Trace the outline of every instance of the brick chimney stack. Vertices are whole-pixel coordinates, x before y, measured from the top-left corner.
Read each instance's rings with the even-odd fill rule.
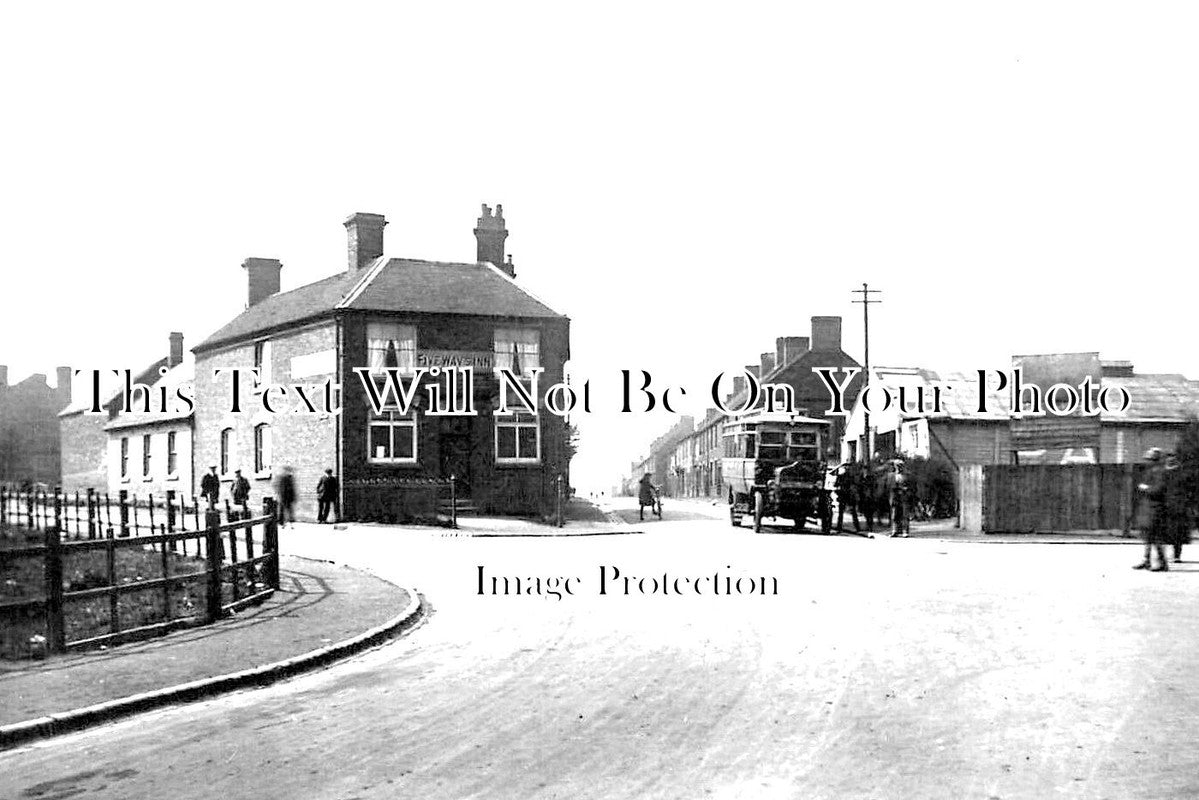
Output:
[[[515,270],[510,260],[506,262],[504,257],[505,241],[508,235],[503,214],[503,205],[497,205],[494,216],[490,207],[483,203],[482,214],[477,221],[477,226],[474,232],[477,242],[477,262],[488,262],[507,273],[511,277],[515,277]]]
[[[348,272],[354,272],[363,268],[384,254],[383,241],[384,228],[387,223],[383,215],[361,212],[355,212],[344,223],[348,233]]]
[[[8,369],[7,365],[0,365],[0,389],[7,388],[8,386]]]
[[[763,380],[775,369],[775,354],[770,352],[760,354],[760,370],[759,377]]]
[[[780,337],[776,339],[776,366],[782,367],[809,350],[809,337]]]
[[[183,357],[183,334],[180,332],[173,332],[169,334],[169,346],[168,367],[173,367],[182,363]]]
[[[56,393],[59,402],[63,408],[71,404],[72,392],[72,369],[68,366],[60,366],[56,368],[56,376],[57,380]]]
[[[842,319],[838,316],[813,316],[811,320],[812,332],[811,350],[816,351],[839,351],[841,347],[841,327]]]
[[[248,295],[247,306],[253,306],[270,296],[279,292],[280,288],[280,272],[282,265],[280,261],[276,259],[256,258],[250,257],[243,262],[242,267],[247,270],[248,280]]]

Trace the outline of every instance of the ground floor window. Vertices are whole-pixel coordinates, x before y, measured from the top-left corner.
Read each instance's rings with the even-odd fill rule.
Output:
[[[540,427],[537,416],[519,414],[509,417],[495,417],[495,450],[497,463],[533,463],[540,460]]]
[[[411,415],[406,416],[393,411],[388,411],[373,418],[369,424],[368,451],[368,460],[373,463],[415,463],[417,454],[417,427],[415,418]]]
[[[257,425],[254,429],[254,468],[256,473],[261,474],[269,471],[271,467],[271,441],[270,426],[264,423]]]
[[[172,431],[167,433],[167,475],[172,477],[176,475],[178,470],[177,435],[176,431]]]

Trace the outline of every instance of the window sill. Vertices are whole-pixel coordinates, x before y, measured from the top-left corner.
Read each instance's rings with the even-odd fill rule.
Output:
[[[505,468],[512,467],[518,468],[525,467],[538,467],[542,465],[542,461],[539,459],[497,459],[495,463],[497,467]]]
[[[131,481],[130,477],[126,476],[122,476],[120,479],[120,483],[125,484],[129,484]]]
[[[254,473],[253,478],[256,480],[269,480],[272,478],[272,474],[271,470],[267,470]]]
[[[150,482],[154,481],[154,477],[152,476],[147,475],[142,477],[141,480],[143,483]]]
[[[417,459],[394,460],[384,460],[368,459],[367,463],[374,466],[395,467],[419,467],[420,465]]]
[[[176,473],[170,474],[164,479],[167,481],[176,482],[180,480],[180,476]]]

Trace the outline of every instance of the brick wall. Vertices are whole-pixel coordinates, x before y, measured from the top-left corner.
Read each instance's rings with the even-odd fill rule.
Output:
[[[368,366],[366,328],[368,321],[378,319],[416,326],[419,349],[492,352],[496,327],[535,327],[541,330],[541,393],[563,378],[563,366],[568,356],[568,322],[564,320],[523,320],[461,315],[374,315],[355,313],[344,317],[343,342],[346,394],[343,415],[343,477],[346,482],[378,479],[443,477],[443,435],[459,435],[469,441],[470,499],[483,513],[536,515],[553,510],[554,476],[568,472],[563,456],[567,435],[563,419],[544,411],[540,414],[541,456],[540,464],[502,465],[495,462],[494,420],[490,407],[498,382],[485,370],[475,370],[475,417],[433,417],[417,412],[417,464],[373,464],[368,459],[367,433],[370,407],[353,368]],[[355,499],[348,494],[345,512],[350,518],[362,510],[354,508]]]
[[[278,397],[278,393],[271,394],[271,402],[277,413],[266,412],[248,374],[243,376],[241,391],[241,413],[235,414],[230,411],[230,379],[225,373],[214,379],[213,368],[254,367],[254,342],[222,349],[196,354],[196,403],[194,437],[195,475],[202,476],[211,464],[220,464],[220,439],[222,430],[231,428],[235,455],[228,475],[222,475],[222,497],[229,496],[233,468],[240,467],[251,484],[251,508],[258,508],[264,496],[276,494],[273,484],[284,464],[294,469],[297,493],[297,514],[300,519],[313,520],[316,514],[315,486],[326,468],[337,469],[336,416],[322,413],[292,413],[299,402],[294,396]],[[335,375],[336,326],[332,321],[270,338],[270,384],[299,383],[317,387]],[[272,454],[270,471],[254,473],[254,446],[255,426],[269,424]],[[292,359],[327,352],[328,359],[320,359],[329,369],[304,376],[292,375]],[[315,363],[310,358],[300,363]]]

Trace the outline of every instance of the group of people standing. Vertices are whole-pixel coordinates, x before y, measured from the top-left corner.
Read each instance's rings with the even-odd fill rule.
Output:
[[[295,521],[295,506],[297,494],[293,470],[289,467],[283,467],[275,481],[276,512],[280,525]],[[317,520],[322,524],[327,522],[332,510],[335,523],[340,518],[339,497],[339,484],[331,469],[326,469],[316,488],[318,507]],[[248,505],[252,486],[239,469],[235,469],[231,487],[232,507],[229,514],[235,514],[244,519],[251,517]],[[201,480],[200,497],[215,508],[220,496],[221,484],[217,466],[213,464]]]
[[[1167,544],[1173,549],[1173,562],[1180,563],[1183,544],[1190,543],[1193,514],[1185,480],[1178,460],[1173,456],[1165,456],[1159,448],[1151,448],[1144,455],[1145,467],[1137,486],[1135,512],[1137,525],[1142,531],[1144,542],[1144,558],[1133,568],[1155,571],[1169,571],[1166,553]],[[1152,552],[1157,554],[1157,566],[1152,565]]]
[[[910,515],[912,500],[912,484],[901,459],[884,460],[878,453],[867,463],[847,462],[836,470],[835,488],[838,504],[837,531],[844,532],[845,511],[850,511],[855,532],[860,532],[859,511],[864,515],[868,532],[873,532],[876,520],[881,527],[886,516],[892,537],[905,538],[910,534]]]

